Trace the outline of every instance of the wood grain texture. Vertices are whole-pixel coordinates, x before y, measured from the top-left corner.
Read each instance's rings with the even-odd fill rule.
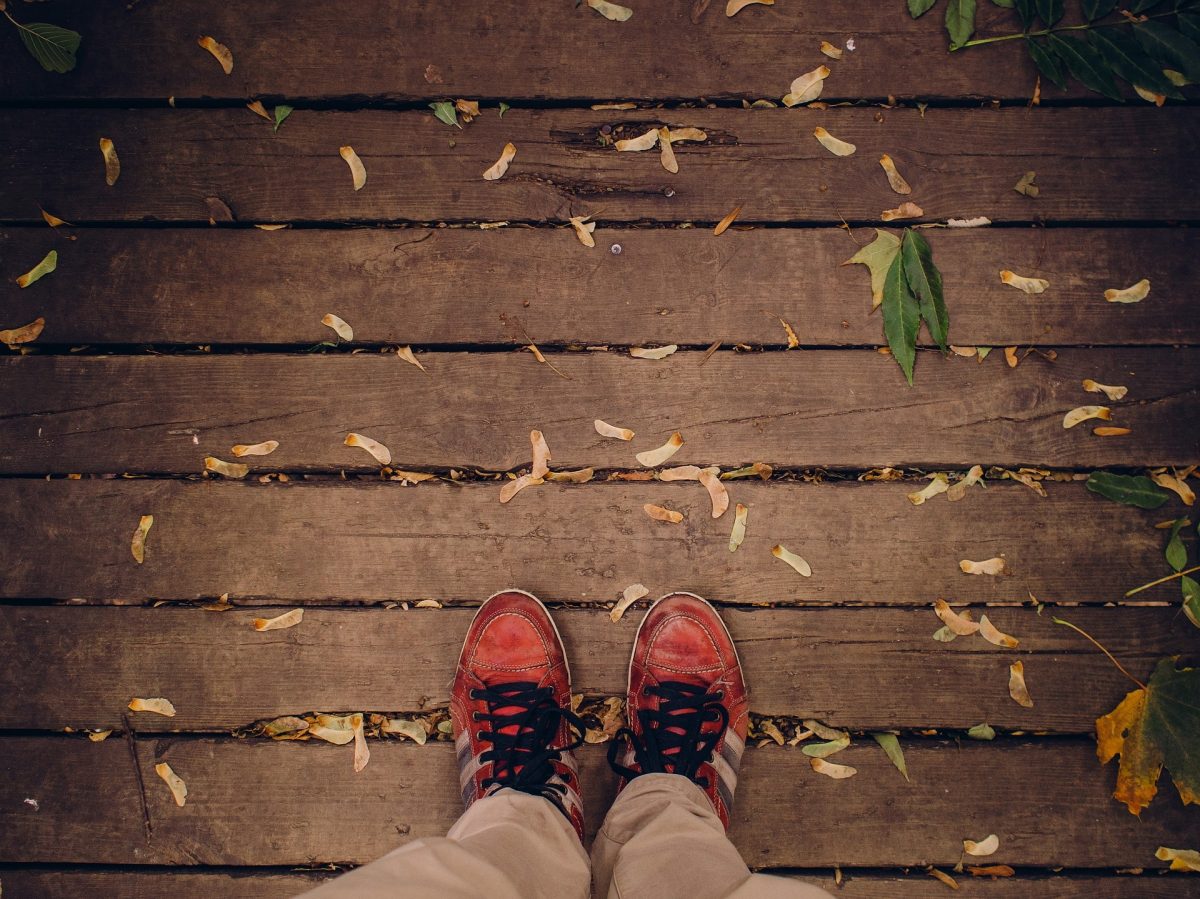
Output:
[[[59,251],[57,272],[23,291],[8,277],[0,285],[5,328],[43,316],[48,324],[41,340],[67,344],[317,344],[330,336],[319,319],[333,308],[352,325],[358,342],[414,344],[509,344],[529,342],[521,328],[541,345],[671,343],[706,346],[716,340],[781,346],[787,335],[770,311],[793,323],[804,346],[882,345],[879,315],[870,313],[869,274],[863,266],[841,266],[857,247],[842,230],[760,229],[713,237],[709,229],[612,230],[592,253],[583,253],[571,231],[535,229],[290,230],[286,231],[77,229],[68,232],[15,228],[0,231],[0,255],[6,271],[26,270],[53,248]],[[1200,240],[1192,229],[980,229],[928,232],[951,311],[951,342],[964,346],[1200,344],[1200,317],[1192,314],[1193,285],[1200,280]],[[1153,283],[1150,300],[1134,305],[1104,302],[1103,291],[1143,279]],[[1050,290],[1030,297],[1000,282],[998,271],[1005,268],[1049,280]],[[854,239],[866,244],[875,233],[860,228]]]
[[[121,714],[133,696],[163,696],[172,700],[178,715],[169,719],[150,714],[132,716],[138,732],[230,731],[258,720],[317,711],[417,711],[448,706],[455,664],[474,609],[306,610],[301,624],[285,631],[258,633],[252,619],[280,611],[236,610],[221,614],[195,609],[0,607],[0,641],[11,649],[0,670],[0,729],[121,728]],[[764,714],[816,717],[832,726],[857,730],[949,728],[964,729],[984,721],[1003,729],[1091,734],[1095,719],[1111,710],[1129,690],[1129,683],[1100,653],[1091,651],[1078,635],[1027,608],[987,608],[989,620],[1022,641],[1018,651],[1003,650],[976,636],[941,645],[930,638],[941,624],[930,609],[724,610],[722,615],[736,641],[751,690],[751,709]],[[553,615],[568,650],[575,694],[623,696],[626,690],[628,658],[643,608],[635,607],[615,625],[604,611],[556,610]],[[1102,642],[1135,672],[1149,672],[1159,657],[1190,653],[1192,627],[1174,608],[1079,608],[1058,612]],[[1022,709],[1007,695],[1008,664],[1022,659],[1036,706]]]
[[[740,203],[744,222],[877,222],[903,198],[917,201],[929,220],[983,216],[999,221],[1200,220],[1200,195],[1178,188],[1192,177],[1191,147],[1200,143],[1200,109],[1128,108],[1043,108],[914,110],[828,109],[622,111],[512,110],[503,117],[485,115],[460,132],[440,122],[428,111],[297,111],[278,133],[247,109],[7,110],[0,113],[0,219],[40,222],[39,205],[72,222],[209,221],[209,198],[218,198],[241,221],[451,221],[502,220],[566,222],[573,215],[593,215],[604,221],[717,221]],[[656,152],[624,153],[598,143],[604,124],[633,135],[660,124],[701,127],[709,140],[677,146],[679,174],[664,171]],[[880,152],[889,152],[914,189],[908,199],[891,192],[878,161]],[[855,156],[835,158],[811,136],[818,124],[859,147]],[[119,182],[107,187],[97,140],[112,139],[123,163]],[[490,182],[480,177],[508,141],[518,146],[517,156],[503,180]],[[352,144],[368,171],[366,187],[356,192],[338,147]],[[1038,172],[1041,195],[1034,201],[1012,189],[1018,178],[1031,168]],[[608,236],[601,232],[596,249],[564,245],[585,259],[600,254]]]
[[[129,12],[127,0],[54,0],[23,16],[61,23],[86,34],[78,68],[69,79],[45,72],[16,48],[0,59],[0,99],[125,99],[286,97],[417,100],[483,96],[505,100],[577,100],[584,97],[683,99],[734,97],[779,99],[795,76],[829,60],[817,51],[822,39],[841,45],[852,37],[857,47],[836,63],[825,93],[828,97],[1030,97],[1036,74],[1025,53],[1010,45],[949,55],[940,14],[915,22],[901,9],[881,4],[840,4],[819,8],[797,3],[750,9],[729,20],[718,1],[695,23],[692,3],[640,3],[627,23],[609,22],[585,7],[555,4],[532,8],[518,0],[464,0],[447,16],[444,5],[428,0],[359,0],[352,16],[325,5],[271,0],[249,4],[213,4],[198,0],[139,4]],[[230,77],[195,42],[202,33],[214,36],[233,50],[236,65]],[[1021,30],[1009,12],[988,7],[979,11],[980,34]],[[1046,82],[1045,97],[1095,97],[1074,83],[1065,95]]]
[[[356,776],[350,747],[255,741],[168,738],[137,741],[154,835],[147,846],[128,749],[121,741],[11,736],[0,741],[0,860],[57,863],[276,865],[367,862],[412,838],[443,834],[461,812],[454,752],[449,744],[416,745],[371,741],[371,763]],[[911,782],[907,784],[876,745],[856,744],[836,758],[858,769],[856,777],[838,782],[814,773],[799,750],[777,748],[748,751],[743,764],[730,835],[749,865],[759,867],[898,866],[957,863],[964,835],[997,833],[1001,849],[989,861],[1017,866],[1162,867],[1153,857],[1157,845],[1193,845],[1200,836],[1200,819],[1163,785],[1162,794],[1138,819],[1109,797],[1115,771],[1098,765],[1091,740],[1062,740],[1038,744],[966,745],[909,742],[904,749]],[[594,833],[616,787],[601,745],[579,752],[589,835]],[[152,768],[165,760],[188,785],[188,805],[179,809]],[[811,826],[818,809],[840,809],[838,828]],[[1052,812],[1057,833],[1087,833],[1087,839],[1048,839],[1045,825]],[[33,812],[22,799],[37,796],[42,810]],[[986,781],[987,789],[972,788],[973,774]]]
[[[967,468],[974,463],[1084,467],[1186,464],[1200,461],[1199,434],[1187,424],[1200,416],[1200,349],[1063,349],[1053,363],[1034,355],[1012,370],[998,351],[985,361],[923,352],[910,388],[893,359],[871,350],[823,350],[751,354],[682,352],[660,361],[634,359],[621,352],[557,354],[552,360],[565,379],[527,353],[424,353],[424,372],[390,354],[10,357],[0,360],[1,471],[5,473],[198,473],[207,454],[228,459],[231,445],[273,439],[282,445],[270,458],[249,458],[255,471],[340,470],[370,472],[380,467],[364,450],[343,445],[347,432],[363,433],[391,448],[393,467],[448,466],[508,470],[530,463],[529,429],[543,429],[558,467],[637,467],[634,454],[660,446],[676,430],[686,442],[670,463],[738,465],[761,459],[774,465],[861,468],[889,465]],[[1111,403],[1114,424],[1133,429],[1131,437],[1102,438],[1092,435],[1090,422],[1064,430],[1064,413],[1099,400],[1080,385],[1084,378],[1131,388],[1125,400]],[[632,442],[600,438],[592,425],[597,418],[637,432]]]
[[[158,899],[167,894],[176,899],[289,899],[324,882],[332,873],[262,873],[250,868],[215,872],[106,870],[25,868],[0,870],[0,878],[12,899],[72,899],[81,895],[101,895],[115,899]],[[963,899],[1042,899],[1178,899],[1192,895],[1195,883],[1186,875],[1159,876],[1157,872],[1141,876],[1067,875],[1033,876],[1024,873],[1018,878],[996,880],[963,876],[958,894]],[[907,876],[856,873],[843,867],[844,877],[839,886],[832,875],[807,874],[795,878],[821,887],[844,899],[928,899],[936,885],[924,873],[915,871]]]
[[[1103,500],[1076,484],[1050,484],[1047,499],[1015,484],[996,484],[954,504],[941,497],[917,509],[907,501],[908,484],[730,484],[732,499],[750,506],[747,538],[735,554],[727,551],[731,517],[713,521],[706,493],[696,484],[605,484],[573,488],[548,485],[523,492],[508,506],[499,505],[497,486],[367,484],[270,486],[139,480],[48,481],[9,479],[0,481],[0,532],[23,536],[0,543],[1,596],[141,604],[157,599],[212,599],[228,591],[235,602],[350,603],[425,599],[476,603],[497,590],[517,585],[555,603],[610,602],[629,584],[643,582],[655,596],[683,588],[720,602],[929,604],[939,596],[962,602],[1028,602],[1030,591],[1042,602],[1120,602],[1125,590],[1163,575],[1165,534],[1151,524],[1187,512],[1177,502],[1149,513]],[[1004,553],[1012,577],[964,576],[957,565],[961,559],[984,560]],[[141,514],[155,515],[143,566],[134,563],[129,540]],[[769,554],[777,541],[807,558],[815,573],[804,579]],[[674,527],[650,520],[641,509],[648,500],[686,512],[686,523]],[[1178,603],[1178,591],[1157,587],[1137,599]]]

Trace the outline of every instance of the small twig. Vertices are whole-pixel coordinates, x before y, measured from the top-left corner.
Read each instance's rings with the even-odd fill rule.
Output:
[[[951,52],[970,47],[1024,38],[1041,37],[1068,31],[1090,30],[1098,28],[1112,27],[1129,24],[1130,20],[1123,20],[1099,23],[1091,22],[1084,24],[1052,27],[1041,30],[1006,34],[992,37],[972,39],[956,47],[950,47]],[[1175,14],[1171,13],[1162,13],[1139,17],[1138,22]]]
[[[138,788],[147,845],[151,842],[152,834],[152,826],[141,768],[134,737],[134,732],[127,714],[122,713],[122,719],[126,743],[129,749]]]
[[[1127,598],[1145,590],[1158,585],[1183,576],[1200,571],[1200,565],[1185,569],[1167,576],[1163,577],[1127,591],[1124,595]]]
[[[1137,685],[1145,691],[1146,685],[1128,672],[1106,648],[1086,632],[1077,626],[1065,620],[1053,616],[1054,623],[1066,626],[1074,630],[1088,640],[1103,652],[1118,669]]]

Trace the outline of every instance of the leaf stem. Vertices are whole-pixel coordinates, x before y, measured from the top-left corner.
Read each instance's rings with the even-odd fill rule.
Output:
[[[1200,571],[1200,565],[1197,565],[1147,583],[1128,591],[1123,595],[1127,598],[1155,586],[1186,575]]]
[[[1066,626],[1072,629],[1084,637],[1103,652],[1115,666],[1121,672],[1132,681],[1145,691],[1146,685],[1128,672],[1107,649],[1094,638],[1082,629],[1070,622],[1053,616],[1054,623]]]
[[[1042,37],[1061,32],[1081,30],[1087,30],[1131,24],[1128,19],[1120,19],[1108,22],[1098,23],[1091,22],[1083,24],[1053,27],[1040,30],[1006,34],[990,37],[972,39],[960,45],[950,47],[951,52],[974,46],[978,46],[1023,38]],[[1163,18],[1174,13],[1165,12],[1146,16],[1145,19]]]

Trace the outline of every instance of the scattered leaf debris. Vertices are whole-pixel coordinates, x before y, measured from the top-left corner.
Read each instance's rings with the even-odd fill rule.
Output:
[[[69,226],[72,224],[39,207],[43,218],[50,227],[55,228],[63,226]]]
[[[542,478],[536,478],[529,474],[525,474],[507,482],[501,487],[499,500],[503,504],[508,502],[518,493],[527,487],[539,485],[545,482]]]
[[[1127,394],[1128,388],[1124,386],[1114,386],[1102,384],[1092,379],[1083,379],[1082,386],[1085,391],[1095,393],[1103,393],[1111,401],[1118,401],[1124,398]]]
[[[663,445],[656,449],[638,453],[635,457],[640,465],[649,468],[654,468],[660,466],[674,455],[683,445],[684,441],[680,432],[675,432]]]
[[[595,248],[595,240],[592,234],[595,231],[596,223],[586,221],[591,216],[574,216],[569,219],[570,223],[574,229],[579,241],[586,247]]]
[[[389,465],[392,458],[390,451],[385,445],[371,438],[361,434],[350,432],[345,438],[344,445],[363,449],[367,452],[378,462],[383,465]]]
[[[654,520],[667,523],[678,524],[684,520],[684,515],[678,511],[672,510],[653,504],[648,503],[643,505],[643,509],[648,516]]]
[[[1062,425],[1064,429],[1070,429],[1083,422],[1092,419],[1111,420],[1112,413],[1110,407],[1090,405],[1082,406],[1069,410],[1064,416]]]
[[[910,201],[903,203],[899,206],[892,209],[888,209],[881,212],[880,217],[882,221],[891,221],[903,219],[916,218],[923,216],[924,212],[921,207]]]
[[[1156,849],[1155,856],[1158,860],[1170,862],[1170,871],[1185,871],[1200,872],[1200,850],[1177,849],[1160,846]]]
[[[16,349],[21,345],[36,340],[44,330],[45,320],[42,316],[33,321],[17,328],[0,330],[0,342],[6,345],[11,349]]]
[[[853,155],[857,149],[854,144],[841,140],[833,136],[824,127],[818,126],[813,130],[813,135],[822,146],[835,156],[842,157]]]
[[[848,778],[857,774],[857,769],[851,766],[834,763],[830,762],[823,758],[810,758],[809,762],[812,770],[818,773],[834,779],[843,779]]]
[[[718,222],[713,231],[714,236],[719,236],[726,232],[731,224],[736,220],[742,209],[742,205],[738,204],[734,209]]]
[[[250,445],[240,444],[234,445],[231,449],[232,454],[236,457],[251,456],[264,456],[273,453],[280,445],[278,441],[274,440],[268,440],[262,442]]]
[[[822,65],[799,76],[792,81],[788,92],[782,99],[783,105],[789,108],[816,100],[822,92],[824,80],[830,75],[831,71],[828,67]]]
[[[731,18],[735,16],[746,7],[752,5],[761,5],[770,6],[774,5],[775,0],[728,0],[726,7],[726,16]]]
[[[1018,181],[1014,186],[1015,191],[1031,198],[1035,198],[1039,195],[1040,191],[1039,187],[1035,184],[1036,175],[1036,171],[1027,171]]]
[[[944,599],[937,599],[934,606],[935,613],[948,629],[956,635],[964,636],[973,634],[979,631],[980,625],[972,619],[969,612],[955,613]]]
[[[1017,648],[1020,641],[1016,638],[1003,633],[995,627],[985,614],[980,617],[978,628],[980,636],[995,645],[1011,649]]]
[[[712,518],[716,519],[721,517],[727,509],[729,504],[729,494],[719,478],[719,468],[708,468],[700,471],[698,479],[708,492],[712,503]]]
[[[633,10],[627,7],[605,0],[586,0],[587,6],[606,18],[612,21],[621,22],[627,21],[633,14]]]
[[[674,353],[678,350],[678,346],[674,344],[655,348],[646,348],[634,347],[629,350],[629,355],[634,358],[653,360],[661,360]]]
[[[331,313],[328,313],[321,318],[321,323],[335,331],[340,339],[347,342],[352,342],[354,338],[354,332],[350,325],[338,316]]]
[[[838,48],[827,40],[822,40],[819,47],[820,52],[830,58],[836,60],[840,60],[843,56],[844,52],[842,48]]]
[[[634,438],[635,434],[633,430],[626,428],[620,428],[607,423],[597,418],[594,422],[594,428],[599,435],[604,437],[613,438],[625,441],[630,441]]]
[[[978,562],[964,559],[960,561],[959,566],[962,572],[972,575],[989,575],[994,576],[1004,573],[1006,569],[1006,563],[1003,558],[995,557],[984,561]]]
[[[932,476],[929,484],[921,490],[907,494],[907,498],[913,505],[918,506],[923,504],[934,496],[948,491],[950,486],[947,475],[939,472]]]
[[[746,531],[748,514],[748,507],[738,502],[735,507],[735,513],[729,543],[729,551],[734,553],[744,540]]]

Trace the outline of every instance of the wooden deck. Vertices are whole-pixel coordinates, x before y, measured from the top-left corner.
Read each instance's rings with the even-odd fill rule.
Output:
[[[926,866],[952,871],[965,839],[998,835],[1001,849],[981,863],[1012,866],[1012,878],[957,876],[963,897],[1186,897],[1197,883],[1154,858],[1157,846],[1200,849],[1200,815],[1166,783],[1139,820],[1111,798],[1116,768],[1097,763],[1092,728],[1131,685],[1099,652],[1052,617],[1069,617],[1141,676],[1165,655],[1198,661],[1198,631],[1181,614],[1174,584],[1124,599],[1126,589],[1165,575],[1163,521],[1191,514],[1178,498],[1151,512],[1106,501],[1084,489],[1086,473],[1200,464],[1200,244],[1194,170],[1200,109],[1189,103],[1113,105],[1073,83],[1027,106],[1037,73],[1018,51],[947,52],[935,16],[912,22],[900,4],[779,2],[726,19],[722,3],[643,2],[625,24],[561,2],[370,0],[348,6],[276,0],[52,0],[15,11],[85,33],[77,71],[45,74],[6,31],[0,40],[0,328],[46,318],[40,339],[0,358],[0,881],[4,897],[285,897],[416,836],[443,833],[459,812],[451,747],[372,736],[370,764],[356,775],[349,747],[255,736],[255,723],[314,712],[428,715],[446,707],[451,670],[474,605],[505,585],[526,588],[555,606],[580,694],[620,696],[639,606],[614,625],[607,610],[629,584],[696,591],[721,605],[747,664],[752,710],[789,728],[806,717],[854,732],[849,780],[818,776],[798,748],[766,742],[748,752],[731,835],[751,866],[795,874],[849,897],[942,895]],[[955,346],[995,348],[984,361],[921,346],[913,388],[888,356],[865,269],[842,264],[903,198],[920,203],[924,225],[986,215],[992,227],[924,230],[943,274]],[[774,466],[773,477],[726,480],[733,501],[750,507],[747,540],[730,554],[731,511],[716,521],[699,485],[642,480],[634,456],[680,431],[686,441],[669,465]],[[831,108],[745,109],[824,61],[818,43],[853,39],[824,91]],[[556,470],[594,468],[588,484],[544,484],[500,505],[500,482],[530,466],[529,430],[545,432]],[[1022,642],[1010,651],[975,637],[935,642],[937,598],[969,605]],[[679,174],[665,172],[656,153],[616,153],[606,139],[660,125],[703,128],[707,141],[676,145]],[[1130,387],[1113,408],[1124,438],[1061,426],[1067,409],[1105,400],[1080,388],[1084,378]],[[927,474],[980,464],[989,478],[959,501],[908,502]],[[204,458],[267,439],[281,443],[240,481],[203,474]],[[580,753],[592,831],[616,788],[598,745]],[[435,119],[429,102],[481,99],[484,112],[460,131]],[[899,732],[911,780],[903,779],[868,734]],[[1153,293],[1135,306],[1104,302],[1104,291],[1147,278]],[[342,441],[359,431],[391,448],[388,470]],[[278,131],[244,107],[251,99],[297,107]],[[914,193],[898,198],[877,168],[879,152],[892,154]],[[164,760],[188,783],[187,805],[178,808],[153,767]],[[1007,577],[967,577],[958,561],[1005,557]],[[251,621],[302,606],[300,626],[259,634]],[[12,281],[54,249],[58,270],[24,290]],[[1051,281],[1034,297],[999,282],[1001,268]],[[818,124],[860,149],[837,159],[810,137]],[[126,712],[133,696],[172,700],[175,718]],[[143,565],[132,559],[129,536],[142,515],[154,515]],[[814,572],[805,579],[770,556],[776,542],[805,556]],[[1022,660],[1034,707],[1009,698],[1008,668]],[[231,76],[195,43],[210,34],[235,53]],[[500,182],[479,177],[511,140],[519,154]],[[96,143],[114,140],[123,172],[109,187]],[[338,147],[353,145],[369,176],[356,192]],[[326,312],[351,323],[355,341],[332,347]],[[636,430],[632,444],[598,437],[595,418]],[[567,220],[594,216],[596,247],[583,247]],[[680,345],[663,361],[630,358],[630,346]],[[645,502],[685,512],[679,526],[650,521]],[[1039,198],[1012,190],[1025,171],[1038,171]],[[986,721],[998,731],[991,743],[966,739],[965,730]],[[981,5],[981,20],[1002,31],[1007,11]],[[740,204],[738,223],[718,238],[711,226]],[[74,224],[51,231],[38,207]],[[410,345],[426,371],[395,358]],[[415,485],[395,470],[436,475]],[[1033,468],[1032,488],[1007,475]],[[205,610],[225,593],[234,609]]]

